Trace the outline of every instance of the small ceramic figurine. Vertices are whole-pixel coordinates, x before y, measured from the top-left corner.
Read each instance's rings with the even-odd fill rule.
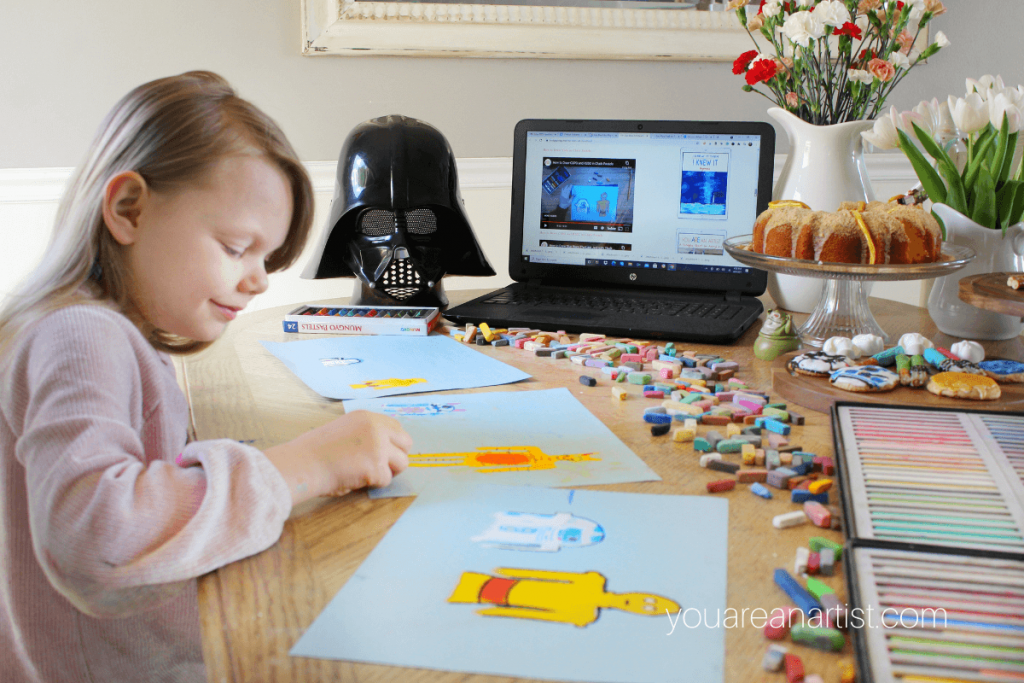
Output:
[[[793,323],[790,314],[778,309],[768,310],[765,322],[758,334],[753,347],[755,357],[761,360],[769,361],[786,352],[798,349],[801,345],[800,340],[793,328]]]

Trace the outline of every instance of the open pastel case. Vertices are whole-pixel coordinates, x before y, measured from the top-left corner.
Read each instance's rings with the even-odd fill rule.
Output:
[[[841,402],[832,408],[833,441],[842,480],[842,504],[847,542],[842,559],[848,586],[851,632],[862,681],[1021,681],[1024,677],[1024,415],[972,409],[920,408]]]

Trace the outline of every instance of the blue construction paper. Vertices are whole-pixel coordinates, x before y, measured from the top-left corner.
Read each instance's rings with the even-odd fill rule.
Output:
[[[415,495],[430,485],[466,483],[517,484],[558,487],[661,480],[656,474],[565,388],[533,391],[495,392],[345,401],[345,412],[361,409],[392,415],[399,420],[415,441],[410,461],[423,463],[422,454],[480,453],[498,453],[497,459],[505,459],[501,449],[512,447],[535,447],[548,456],[587,454],[596,459],[576,462],[557,460],[552,468],[521,471],[490,472],[505,466],[468,467],[464,466],[410,467],[385,488],[370,491],[371,498]],[[526,450],[515,450],[510,457],[515,458]]]
[[[402,337],[396,336],[335,337],[281,343],[264,341],[259,342],[283,363],[308,386],[322,396],[332,399],[346,399],[387,396],[500,385],[528,379],[530,375],[479,352],[444,335]],[[363,383],[391,379],[401,380],[398,386],[356,388]],[[407,380],[425,380],[407,385]]]
[[[294,646],[290,655],[518,677],[616,683],[639,683],[687,680],[708,683],[723,680],[726,597],[728,502],[723,499],[696,497],[482,485],[458,489],[430,489],[416,499]],[[615,593],[644,592],[670,599],[686,610],[685,615],[665,613],[649,616],[602,608],[596,620],[583,626],[513,617],[476,614],[477,610],[494,605],[447,602],[466,571],[495,576],[501,567],[579,573],[593,571],[605,576],[604,591]],[[564,513],[597,523],[604,535],[598,543],[543,552],[500,548],[471,540],[486,532],[497,516],[510,512],[547,515]],[[515,588],[507,592],[509,604],[514,603]]]

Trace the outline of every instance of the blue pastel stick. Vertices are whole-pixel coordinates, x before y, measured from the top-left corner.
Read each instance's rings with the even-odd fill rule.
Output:
[[[653,424],[668,424],[672,422],[672,416],[666,414],[654,413],[648,413],[644,415],[644,421]]]
[[[750,491],[754,494],[760,497],[767,499],[773,499],[773,494],[764,485],[754,482],[750,487]]]
[[[774,581],[790,598],[796,606],[808,616],[812,616],[821,611],[821,605],[784,569],[775,569],[774,576]]]
[[[824,505],[829,503],[829,495],[827,491],[816,494],[811,493],[809,490],[803,489],[794,489],[791,493],[791,502],[796,503],[803,503],[809,501],[815,501]]]
[[[755,425],[784,436],[789,435],[791,431],[791,427],[788,425],[772,418],[756,418]]]

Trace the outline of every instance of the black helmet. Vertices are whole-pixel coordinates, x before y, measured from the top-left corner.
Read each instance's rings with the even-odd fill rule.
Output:
[[[314,255],[301,276],[308,278],[359,277],[362,287],[353,297],[353,303],[445,306],[447,302],[440,279],[445,275],[486,276],[495,275],[474,236],[459,192],[455,158],[449,143],[437,129],[422,121],[394,114],[361,123],[346,137],[337,166],[336,187],[330,216]]]

